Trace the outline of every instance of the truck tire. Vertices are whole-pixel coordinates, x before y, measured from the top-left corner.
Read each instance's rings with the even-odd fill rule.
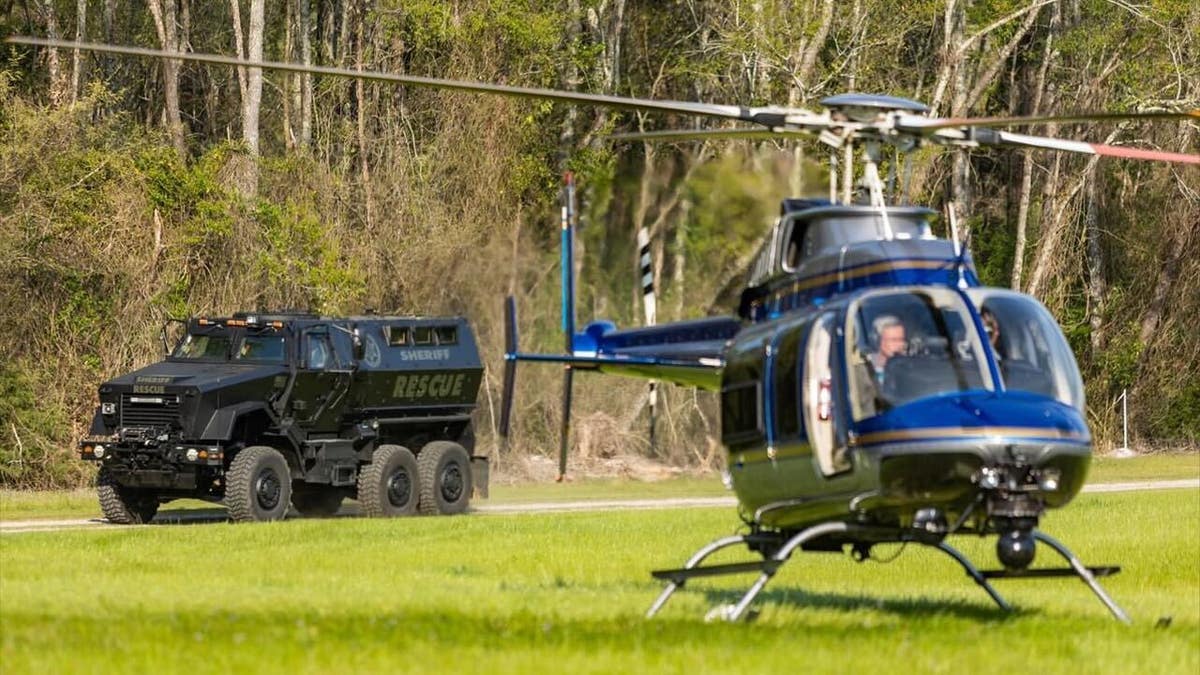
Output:
[[[343,495],[339,489],[330,487],[315,487],[307,486],[303,489],[293,488],[291,500],[292,504],[303,516],[319,518],[332,516],[337,514],[343,501]]]
[[[418,457],[421,490],[420,505],[420,512],[425,515],[448,515],[461,514],[467,509],[473,489],[469,455],[463,447],[456,443],[447,441],[433,441],[424,447]]]
[[[416,513],[420,496],[420,481],[417,461],[407,448],[396,445],[381,445],[374,451],[371,462],[360,470],[358,481],[358,499],[366,516],[376,517],[408,516]]]
[[[286,461],[281,453],[274,448],[263,446],[251,446],[240,451],[234,458],[225,478],[226,485],[225,502],[232,520],[238,522],[282,520],[287,512],[291,494],[291,476]]]
[[[103,514],[110,522],[118,524],[136,524],[149,523],[157,512],[159,503],[155,495],[120,486],[108,470],[102,466],[97,477],[97,490],[99,501]]]

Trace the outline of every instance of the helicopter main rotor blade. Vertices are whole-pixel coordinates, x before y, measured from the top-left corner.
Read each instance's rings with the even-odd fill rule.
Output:
[[[932,119],[912,116],[906,116],[902,124],[903,127],[930,130],[964,127],[996,127],[1100,121],[1200,119],[1200,109],[1184,111],[1154,111],[1123,113],[1080,113],[1057,115],[964,118],[936,118]]]
[[[765,107],[756,108],[730,105],[668,100],[659,100],[573,92],[561,90],[505,85],[322,66],[316,66],[274,61],[254,61],[214,54],[173,52],[146,48],[77,42],[20,36],[10,36],[4,40],[11,44],[81,50],[93,52],[187,61],[321,75],[328,75],[425,87],[493,94],[512,97],[588,104],[617,109],[677,113],[750,122],[770,127],[782,126],[789,116],[817,116],[806,110]]]
[[[639,141],[661,142],[703,140],[736,140],[747,139],[754,140],[798,137],[811,135],[816,132],[805,130],[781,129],[738,128],[736,129],[679,129],[618,133],[605,136],[608,140],[616,142]]]
[[[1161,161],[1190,164],[1200,164],[1200,155],[1190,155],[1154,150],[1068,140],[998,131],[993,134],[987,134],[976,140],[985,145],[1014,145],[1130,159]]]

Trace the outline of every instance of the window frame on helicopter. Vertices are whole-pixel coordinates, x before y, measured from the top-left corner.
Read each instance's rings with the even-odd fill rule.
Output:
[[[1074,408],[1082,413],[1085,409],[1085,391],[1079,369],[1072,350],[1047,309],[1033,297],[1007,289],[992,287],[976,287],[965,290],[980,317],[986,311],[992,311],[1005,347],[1001,354],[988,340],[988,350],[997,366],[1006,391],[1020,391],[1047,397]],[[1050,375],[1053,391],[1049,393],[1024,385],[1023,378],[1035,372]],[[1024,348],[1014,352],[1014,334],[1023,334]],[[1022,362],[1028,363],[1020,379],[1013,367]],[[1035,355],[1037,359],[1013,357],[1014,353],[1024,356]],[[1001,312],[995,312],[998,306],[1008,306]]]
[[[933,337],[946,340],[946,353],[953,360],[968,360],[967,355],[973,355],[980,386],[966,386],[960,381],[959,388],[942,391],[932,395],[959,394],[971,391],[999,391],[1002,385],[993,377],[994,355],[977,328],[978,310],[970,298],[953,289],[933,286],[903,286],[867,291],[855,297],[847,304],[844,314],[845,329],[844,352],[850,418],[857,423],[929,396],[925,395],[898,402],[891,402],[888,408],[880,409],[874,400],[883,400],[881,386],[873,383],[867,386],[871,389],[871,405],[865,404],[866,392],[860,390],[868,380],[855,376],[854,369],[865,367],[869,375],[875,374],[869,363],[870,355],[861,353],[861,345],[871,348],[872,338],[863,335],[864,304],[878,301],[882,298],[907,296],[927,299],[925,304],[929,309],[952,310],[959,315],[961,335],[942,335]],[[906,351],[911,350],[915,337],[910,316],[908,322],[901,318],[906,330]],[[888,314],[897,315],[897,309],[888,309]],[[872,322],[881,315],[877,314],[870,318]],[[913,358],[913,354],[905,354],[904,358]],[[929,301],[939,303],[930,306]],[[961,359],[953,359],[955,353]]]

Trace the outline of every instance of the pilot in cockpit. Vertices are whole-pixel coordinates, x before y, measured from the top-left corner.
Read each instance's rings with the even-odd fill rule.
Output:
[[[886,367],[889,359],[906,354],[908,343],[906,325],[897,316],[890,314],[878,315],[870,324],[871,328],[867,333],[868,344],[863,344],[860,349],[861,359],[853,370],[856,414],[858,419],[876,414],[890,406],[882,394],[884,390]]]
[[[895,316],[889,314],[876,317],[872,324],[872,340],[875,351],[868,356],[869,362],[872,368],[877,385],[882,386],[887,363],[892,357],[904,354],[907,348],[907,331],[904,323]]]

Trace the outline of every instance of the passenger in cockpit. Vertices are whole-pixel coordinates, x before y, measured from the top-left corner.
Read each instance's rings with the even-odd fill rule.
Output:
[[[999,322],[991,309],[985,306],[980,310],[980,316],[993,352],[997,361],[1003,360],[1004,356],[1002,352],[1000,340],[1001,336]]]

